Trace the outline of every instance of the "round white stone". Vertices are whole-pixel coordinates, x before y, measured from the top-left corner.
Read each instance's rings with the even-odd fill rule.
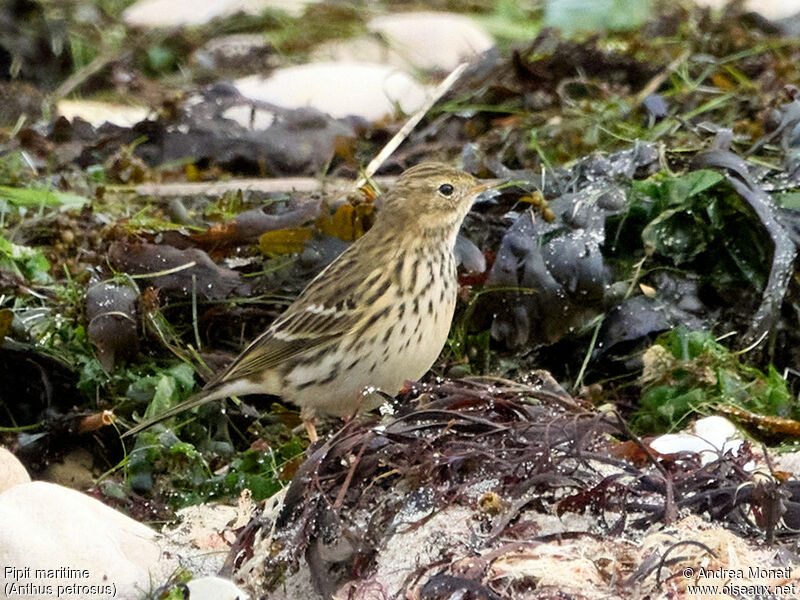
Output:
[[[5,447],[0,447],[0,493],[19,484],[30,482],[30,477],[26,469],[13,453],[9,452]]]
[[[150,590],[151,581],[167,580],[170,571],[162,573],[161,554],[154,531],[83,493],[46,482],[31,482],[17,485],[0,494],[0,521],[2,528],[0,539],[0,565],[24,570],[12,581],[6,569],[4,583],[31,584],[38,586],[54,586],[53,594],[13,594],[15,599],[57,597],[55,586],[114,585],[117,598],[139,598]],[[57,570],[64,567],[87,571],[88,577],[69,578],[58,575]],[[111,594],[78,593],[67,594],[72,599],[111,597]],[[54,577],[36,576],[36,569],[56,571]]]
[[[372,121],[393,115],[398,108],[409,115],[421,107],[427,96],[428,89],[403,72],[385,65],[353,62],[347,63],[319,62],[279,69],[268,77],[256,75],[237,80],[235,84],[240,93],[251,100],[267,102],[286,108],[311,107],[337,118],[355,115]]]
[[[464,15],[435,12],[412,12],[387,15],[374,18],[368,24],[368,30],[381,34],[388,42],[390,47],[404,57],[414,67],[425,70],[441,70],[450,71],[463,61],[467,61],[494,46],[494,40],[476,23]]]

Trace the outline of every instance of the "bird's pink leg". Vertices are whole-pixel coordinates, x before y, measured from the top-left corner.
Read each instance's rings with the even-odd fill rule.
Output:
[[[302,407],[300,413],[303,425],[308,435],[309,439],[312,444],[318,442],[318,437],[315,425],[315,412],[313,408],[307,407]]]

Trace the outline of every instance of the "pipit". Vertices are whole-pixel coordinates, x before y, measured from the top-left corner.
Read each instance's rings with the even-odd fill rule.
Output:
[[[406,170],[398,179],[394,188],[379,199],[380,207],[373,227],[314,278],[279,318],[196,396],[128,430],[128,436],[185,410],[220,398],[258,393],[272,394],[301,407],[301,415],[311,440],[316,441],[315,416],[343,416],[376,407],[374,389],[393,394],[399,391],[406,380],[417,380],[430,369],[445,344],[456,304],[457,280],[454,246],[459,228],[476,197],[490,186],[480,185],[470,174],[441,163],[425,163]]]

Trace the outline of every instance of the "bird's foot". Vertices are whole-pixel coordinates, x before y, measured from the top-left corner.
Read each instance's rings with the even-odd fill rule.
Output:
[[[318,441],[318,437],[313,417],[309,419],[303,419],[303,425],[305,429],[311,443],[312,445]]]
[[[312,445],[318,441],[318,437],[315,425],[315,411],[306,407],[302,407],[300,411],[300,415],[303,425]]]

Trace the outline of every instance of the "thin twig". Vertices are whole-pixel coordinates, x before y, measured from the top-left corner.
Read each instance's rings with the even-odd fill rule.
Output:
[[[654,76],[636,96],[634,100],[634,106],[638,106],[650,95],[656,92],[661,85],[667,80],[690,55],[690,52],[687,50],[670,63],[664,69]]]
[[[322,188],[319,178],[303,177],[280,177],[282,178],[264,179],[245,178],[211,182],[151,183],[132,185],[106,185],[106,193],[129,194],[141,197],[154,197],[158,199],[177,197],[195,198],[200,197],[215,198],[229,192],[258,193],[316,192],[322,190],[332,207],[344,202],[346,194],[352,191],[353,180],[335,177],[327,177]],[[382,186],[390,187],[396,180],[396,176],[380,176],[374,179]],[[298,203],[305,202],[298,197]],[[307,200],[312,203],[319,200]]]
[[[199,333],[198,315],[197,292],[197,278],[195,272],[192,275],[192,322],[196,345],[198,350],[202,349],[201,339]]]
[[[437,87],[430,98],[403,126],[370,162],[365,169],[363,174],[356,183],[356,187],[362,187],[394,152],[413,130],[434,105],[453,85],[469,64],[465,62],[458,65]]]
[[[639,279],[643,266],[649,256],[646,253],[643,258],[635,264],[635,271],[631,279],[631,282],[627,290],[623,299],[626,300],[629,298],[635,287]]]
[[[131,279],[139,279],[159,277],[169,275],[188,269],[195,267],[197,265],[197,261],[190,261],[186,263],[164,270],[153,272],[134,274],[129,275]]]
[[[333,505],[334,510],[338,510],[342,506],[347,490],[348,490],[356,469],[364,453],[368,444],[372,439],[373,435],[368,435],[363,442],[349,469],[345,479],[341,487]]]
[[[745,354],[753,350],[760,345],[770,332],[769,329],[762,333],[759,337],[748,346],[740,350],[731,353],[736,356],[740,355]]]
[[[605,317],[601,315],[594,329],[591,340],[574,385],[573,390],[578,390],[582,384],[584,376],[596,344],[599,333]]]
[[[65,80],[59,86],[50,96],[49,99],[54,105],[57,101],[66,96],[92,76],[101,70],[110,63],[122,57],[128,50],[116,49],[111,51],[100,54],[87,64],[76,71]]]

